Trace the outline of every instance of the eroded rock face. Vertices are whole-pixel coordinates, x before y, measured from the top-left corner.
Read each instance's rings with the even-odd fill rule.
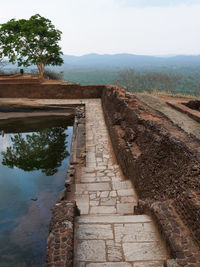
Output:
[[[126,100],[116,96],[116,92],[121,91],[114,88],[110,88],[104,91],[103,98],[103,105],[108,127],[110,129],[111,139],[119,162],[126,176],[133,180],[141,199],[151,199],[160,200],[175,198],[182,192],[188,189],[194,190],[199,188],[199,177],[198,179],[200,165],[195,154],[199,152],[191,149],[199,146],[200,142],[191,138],[165,118],[138,101],[134,96]],[[133,154],[139,154],[138,158]],[[196,166],[196,170],[194,172],[194,166]]]
[[[177,264],[182,264],[181,261],[184,257],[184,264],[190,261],[189,256],[186,256],[188,247],[192,254],[189,253],[196,265],[199,261],[196,244],[200,245],[199,240],[199,233],[197,229],[200,219],[200,215],[197,211],[200,206],[200,198],[199,194],[200,182],[200,151],[199,149],[200,141],[187,134],[174,124],[166,117],[142,103],[133,95],[127,97],[124,90],[119,87],[108,86],[104,91],[102,97],[102,101],[105,117],[117,159],[126,177],[132,180],[136,188],[139,198],[143,201],[139,203],[138,213],[146,212],[152,214],[160,225],[160,230],[166,238],[166,242],[171,250],[171,255],[178,260]],[[169,203],[170,200],[172,209],[167,213]],[[177,212],[181,217],[181,225],[177,216]],[[188,237],[187,230],[191,233],[192,239]],[[163,203],[160,207],[155,203]],[[164,216],[165,211],[169,216]],[[165,227],[166,224],[172,227]],[[179,240],[177,245],[175,240]],[[173,226],[180,225],[176,227]]]

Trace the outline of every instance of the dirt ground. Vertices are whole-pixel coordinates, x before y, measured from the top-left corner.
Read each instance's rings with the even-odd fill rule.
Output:
[[[191,118],[187,115],[170,107],[166,102],[181,103],[189,101],[187,98],[177,98],[163,97],[162,99],[159,97],[147,94],[137,94],[137,98],[144,103],[154,109],[162,113],[163,114],[175,124],[177,125],[183,130],[189,134],[191,134],[197,138],[200,139],[200,123],[199,123]]]

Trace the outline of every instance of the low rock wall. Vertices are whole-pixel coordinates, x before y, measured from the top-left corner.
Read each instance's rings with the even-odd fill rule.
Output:
[[[50,225],[50,232],[48,238],[47,250],[46,257],[46,262],[45,266],[47,267],[51,266],[69,267],[73,266],[73,258],[74,236],[74,220],[76,213],[76,207],[74,201],[61,201],[56,203],[53,210],[52,217]]]
[[[156,220],[157,224],[163,237],[165,237],[171,256],[176,258],[180,266],[199,266],[200,260],[197,252],[199,235],[197,228],[199,228],[200,216],[198,211],[200,207],[199,200],[197,196],[200,185],[199,174],[200,176],[199,152],[198,154],[199,141],[189,136],[181,130],[164,116],[141,103],[136,97],[126,93],[121,87],[109,86],[103,91],[102,98],[102,103],[104,111],[106,123],[110,134],[115,154],[124,174],[127,178],[131,179],[137,191],[139,197],[146,209],[138,207],[141,212],[150,213]],[[188,196],[187,191],[192,191],[194,197]],[[168,201],[171,201],[172,209],[169,209]],[[176,240],[178,237],[178,246],[176,246]],[[185,225],[184,229],[181,225]],[[187,263],[191,265],[183,265]]]
[[[193,237],[196,241],[200,248],[200,192],[196,192],[191,190],[186,190],[188,191],[184,192],[178,196],[175,202],[175,206],[183,221],[188,227],[193,235]]]
[[[100,98],[102,94],[102,90],[104,89],[105,85],[86,85],[81,86],[80,84],[54,83],[44,83],[34,84],[32,83],[28,84],[20,83],[22,84],[2,83],[0,81],[0,98],[27,98],[50,99],[77,99],[96,98]]]

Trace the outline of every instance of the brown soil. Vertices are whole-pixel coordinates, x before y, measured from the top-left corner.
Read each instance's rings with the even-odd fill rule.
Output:
[[[158,97],[150,95],[144,94],[138,94],[137,97],[138,99],[152,108],[162,113],[163,114],[170,120],[175,124],[185,131],[186,133],[194,135],[196,138],[200,139],[200,123],[191,118],[187,115],[179,111],[174,109],[168,105],[167,104],[167,103]],[[172,98],[164,98],[168,101],[177,102],[183,102],[185,101],[181,98],[177,98],[172,100]]]

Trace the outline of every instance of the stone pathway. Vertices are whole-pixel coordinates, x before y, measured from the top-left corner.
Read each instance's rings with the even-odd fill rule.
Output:
[[[75,267],[127,267],[131,266],[138,267],[161,267],[167,258],[167,253],[160,239],[157,231],[150,217],[145,215],[133,215],[134,209],[134,205],[137,205],[137,196],[131,182],[124,178],[119,167],[116,162],[105,123],[100,99],[83,100],[86,105],[86,167],[82,168],[82,175],[76,185],[75,197],[81,216],[76,218],[75,227],[75,246],[74,257]]]

